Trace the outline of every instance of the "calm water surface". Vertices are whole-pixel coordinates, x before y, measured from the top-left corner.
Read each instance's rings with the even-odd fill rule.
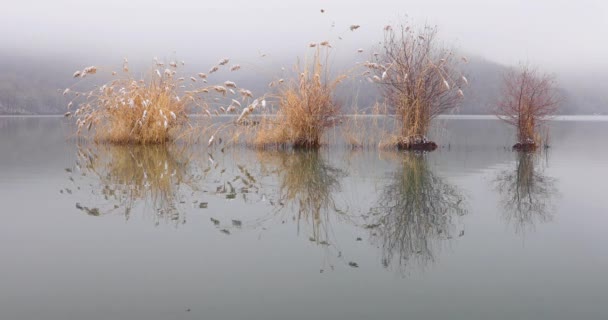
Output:
[[[608,174],[608,122],[592,119],[556,121],[551,124],[551,148],[538,155],[517,154],[508,150],[515,137],[500,121],[484,119],[450,119],[437,122],[433,134],[442,147],[427,155],[328,148],[317,153],[263,152],[241,148],[209,151],[204,146],[187,148],[93,146],[65,140],[71,131],[63,118],[0,118],[0,319],[468,319],[608,319],[608,201],[605,185]]]

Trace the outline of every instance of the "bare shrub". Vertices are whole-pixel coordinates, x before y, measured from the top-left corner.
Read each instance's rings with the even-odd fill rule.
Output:
[[[458,70],[459,61],[466,61],[466,58],[457,59],[451,50],[438,44],[436,27],[426,26],[419,30],[415,30],[407,25],[402,25],[394,29],[390,26],[385,27],[383,46],[383,51],[374,62],[366,62],[365,66],[375,74],[370,80],[379,84],[382,93],[389,107],[389,113],[396,117],[400,124],[399,132],[394,137],[389,145],[405,149],[414,149],[418,146],[429,149],[433,149],[437,146],[426,137],[432,119],[440,114],[448,112],[456,108],[464,95],[462,88],[468,81]]]
[[[540,72],[536,69],[526,65],[522,65],[519,69],[513,69],[504,75],[503,84],[502,95],[497,104],[497,116],[509,124],[516,127],[518,143],[513,147],[519,149],[534,150],[540,143],[541,138],[538,133],[538,129],[543,122],[551,117],[557,110],[559,102],[556,93],[555,88],[554,77]]]

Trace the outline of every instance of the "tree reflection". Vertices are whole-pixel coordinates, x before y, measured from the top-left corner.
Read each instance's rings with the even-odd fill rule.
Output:
[[[411,262],[417,262],[422,266],[434,261],[437,248],[443,240],[452,238],[455,227],[454,218],[467,214],[463,196],[456,187],[446,182],[432,171],[424,154],[418,153],[404,153],[400,168],[391,175],[389,183],[383,189],[376,206],[371,210],[371,222],[366,227],[371,229],[372,237],[380,241],[383,251],[383,263],[385,267],[395,263],[401,269]],[[465,231],[459,231],[459,236],[463,235]]]
[[[197,177],[190,173],[190,158],[185,150],[175,146],[171,147],[159,145],[153,145],[145,146],[141,145],[131,146],[103,145],[87,146],[79,145],[75,170],[80,171],[82,177],[88,177],[87,181],[94,179],[90,185],[92,195],[103,197],[104,201],[100,208],[85,204],[76,203],[77,208],[92,215],[96,215],[119,211],[123,211],[127,219],[136,205],[142,204],[146,212],[152,211],[157,220],[163,218],[178,222],[184,222],[184,216],[180,215],[179,204],[185,203],[187,192],[179,192],[184,188],[191,192],[196,189],[195,181]]]
[[[329,244],[330,212],[338,212],[344,215],[336,206],[333,195],[340,190],[340,179],[345,175],[343,171],[327,164],[319,152],[315,151],[263,151],[258,154],[262,167],[262,172],[277,174],[279,183],[276,197],[270,202],[277,208],[276,213],[283,213],[285,208],[293,209],[288,212],[296,212],[292,218],[296,221],[299,233],[302,221],[308,222],[312,227],[311,240],[323,244]]]
[[[554,178],[545,176],[536,164],[538,154],[527,152],[518,152],[515,170],[509,169],[504,171],[499,174],[496,180],[497,188],[501,195],[501,203],[504,209],[504,216],[506,221],[514,226],[516,232],[525,232],[527,228],[533,228],[538,223],[542,223],[550,221],[552,217],[552,200],[557,191]]]

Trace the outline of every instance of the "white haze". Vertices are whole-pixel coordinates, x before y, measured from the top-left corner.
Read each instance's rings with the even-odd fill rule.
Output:
[[[246,0],[216,1],[194,0],[189,1],[109,0],[100,1],[70,0],[39,1],[37,0],[5,1],[0,12],[0,45],[4,52],[10,51],[21,52],[31,55],[61,55],[78,58],[104,57],[115,59],[125,56],[149,59],[155,56],[174,56],[209,66],[224,56],[246,60],[255,59],[260,51],[274,56],[301,55],[310,41],[332,40],[338,52],[350,53],[361,47],[367,49],[381,40],[383,26],[404,20],[405,15],[418,24],[427,23],[438,26],[442,40],[464,51],[480,55],[500,63],[513,65],[520,61],[532,62],[552,71],[582,69],[606,69],[608,52],[608,1],[595,0],[459,0],[391,1],[387,0],[309,1]],[[358,24],[362,27],[353,33],[347,29],[352,24]]]

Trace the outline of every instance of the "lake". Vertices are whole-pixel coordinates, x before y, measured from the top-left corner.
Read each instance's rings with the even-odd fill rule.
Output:
[[[573,117],[558,119],[550,124],[550,148],[536,154],[519,154],[510,150],[515,135],[503,122],[483,117],[448,117],[436,122],[432,133],[440,149],[424,154],[379,151],[373,148],[354,151],[339,143],[315,152],[259,151],[238,147],[207,150],[206,146],[128,147],[82,144],[68,138],[71,133],[67,119],[52,117],[0,117],[0,319],[505,319],[608,319],[608,232],[608,200],[605,185],[608,174],[608,122],[605,118]]]

